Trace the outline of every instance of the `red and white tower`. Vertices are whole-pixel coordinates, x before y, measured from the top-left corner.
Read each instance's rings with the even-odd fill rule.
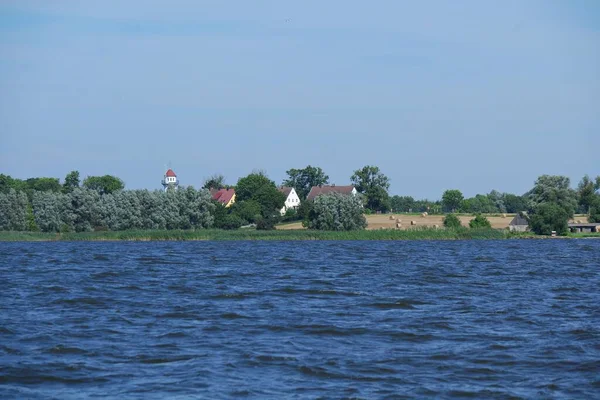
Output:
[[[179,185],[179,182],[177,176],[171,168],[169,168],[166,172],[164,176],[164,178],[161,182],[164,188],[165,192],[169,190],[177,190]]]

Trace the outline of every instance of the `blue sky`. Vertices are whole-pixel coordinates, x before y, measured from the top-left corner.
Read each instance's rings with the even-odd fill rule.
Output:
[[[20,178],[36,176],[64,177],[73,168],[85,175],[113,174],[123,178],[128,188],[159,188],[165,164],[170,163],[184,185],[200,186],[206,177],[219,172],[232,184],[256,168],[264,170],[279,184],[288,169],[320,165],[336,184],[347,184],[354,169],[375,164],[391,179],[391,193],[437,200],[446,188],[460,188],[467,197],[494,189],[523,194],[540,174],[567,174],[575,185],[584,174],[600,175],[600,2],[592,0],[468,1],[220,1],[22,1],[0,2],[0,172]]]

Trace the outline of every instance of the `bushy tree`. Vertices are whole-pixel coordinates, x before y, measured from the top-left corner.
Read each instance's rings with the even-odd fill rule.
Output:
[[[363,214],[363,208],[361,200],[355,196],[351,196],[335,193],[318,196],[314,201],[309,216],[308,225],[308,229],[340,231],[358,230],[366,228],[367,224],[366,220]]]
[[[37,226],[42,232],[59,232],[63,224],[62,218],[64,210],[66,206],[66,196],[60,193],[44,192],[34,192],[32,202],[33,215]]]
[[[351,181],[357,191],[365,196],[365,203],[366,207],[374,211],[380,211],[384,212],[388,210],[390,206],[388,191],[390,185],[389,178],[380,171],[379,167],[367,165],[361,169],[354,171],[354,173],[351,177]]]
[[[68,193],[72,192],[75,188],[79,188],[80,184],[80,176],[79,171],[71,171],[66,175],[62,188],[63,193]]]
[[[535,233],[541,235],[550,235],[552,231],[556,231],[560,236],[566,233],[568,229],[568,221],[570,217],[567,210],[559,205],[554,203],[547,202],[537,205],[533,214],[529,215],[529,225],[531,230]]]
[[[600,196],[597,196],[592,202],[590,205],[588,219],[590,223],[600,223]]]
[[[467,213],[493,213],[500,212],[496,205],[492,199],[485,195],[479,194],[472,198],[465,199],[461,202],[460,211]]]
[[[391,209],[395,212],[408,212],[414,208],[415,201],[413,197],[409,196],[401,196],[395,195],[390,198],[390,205]]]
[[[225,177],[220,174],[216,174],[210,177],[211,178],[206,179],[202,187],[204,189],[220,189],[225,187]]]
[[[507,212],[506,207],[504,201],[504,195],[498,191],[494,190],[492,190],[487,196],[493,205],[494,212],[506,213]]]
[[[556,176],[542,175],[537,179],[533,188],[527,195],[530,210],[534,212],[539,205],[546,204],[554,204],[564,209],[567,214],[568,218],[572,217],[577,207],[577,194],[574,190],[570,188],[570,178],[562,176]]]
[[[21,191],[18,192],[12,188],[6,193],[0,193],[0,230],[15,231],[22,231],[27,230],[28,226],[27,212],[28,204],[28,199],[26,194]]]
[[[477,214],[474,219],[470,220],[469,225],[469,227],[474,229],[481,228],[491,228],[491,224],[488,219],[484,216],[480,214]]]
[[[260,217],[261,219],[262,211],[261,205],[257,201],[253,200],[245,200],[247,201],[235,202],[231,207],[231,213],[240,217],[244,221],[250,223],[255,223]]]
[[[597,177],[595,181],[591,179],[588,175],[585,175],[579,183],[578,186],[577,192],[579,200],[579,205],[583,213],[589,213],[591,209],[596,203],[600,195],[595,192],[600,190],[600,176]]]
[[[238,215],[232,214],[226,214],[224,218],[220,223],[220,224],[219,228],[229,230],[239,229],[244,223],[244,222]]]
[[[117,177],[109,175],[102,176],[89,176],[84,179],[83,183],[83,187],[87,189],[95,190],[100,194],[108,194],[123,190],[125,186],[123,181]]]
[[[455,212],[460,206],[464,198],[462,193],[460,190],[452,189],[451,190],[447,190],[443,193],[442,198],[442,204],[445,211]]]
[[[503,201],[506,208],[506,212],[511,213],[517,213],[522,212],[528,210],[528,205],[527,201],[524,197],[513,194],[508,193],[504,193],[503,197]]]
[[[443,222],[444,227],[449,228],[458,228],[462,226],[462,224],[460,220],[455,214],[451,213],[449,214],[448,214],[444,217]]]
[[[239,179],[236,188],[236,204],[240,202],[239,208],[245,201],[254,201],[260,205],[260,214],[263,218],[278,215],[285,202],[285,195],[278,190],[274,182],[262,173],[253,173],[245,177]]]
[[[286,171],[288,178],[283,183],[284,186],[293,187],[298,195],[303,201],[307,196],[313,186],[318,186],[327,184],[329,181],[329,177],[325,174],[321,168],[308,165],[308,166],[302,169],[291,169]]]

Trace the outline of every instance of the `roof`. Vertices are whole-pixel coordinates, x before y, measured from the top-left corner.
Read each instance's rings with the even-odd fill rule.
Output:
[[[567,225],[571,228],[587,228],[600,226],[600,223],[570,223]]]
[[[211,189],[212,199],[218,201],[223,204],[228,204],[231,200],[235,194],[235,190],[233,189],[221,189],[217,190]]]
[[[307,197],[307,200],[314,200],[317,196],[322,195],[334,193],[346,194],[351,195],[355,187],[351,185],[347,186],[337,186],[333,185],[331,186],[313,186],[310,191]]]
[[[517,214],[510,223],[509,225],[512,226],[520,226],[525,225],[525,226],[529,225],[528,220],[521,215],[519,214]]]
[[[170,177],[175,177],[177,176],[172,169],[169,168],[165,174],[165,176]]]
[[[293,189],[292,187],[287,187],[283,186],[277,189],[282,193],[287,197],[288,197]]]

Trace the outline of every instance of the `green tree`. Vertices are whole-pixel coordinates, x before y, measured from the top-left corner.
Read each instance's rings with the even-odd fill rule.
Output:
[[[534,213],[529,216],[529,225],[531,230],[535,233],[541,235],[550,235],[552,231],[556,231],[560,235],[566,234],[568,229],[568,221],[570,217],[567,210],[556,203],[546,202],[536,206]]]
[[[285,195],[278,190],[273,181],[272,181],[262,173],[253,173],[245,177],[239,179],[236,188],[236,203],[251,200],[256,201],[260,206],[262,217],[270,217],[278,214],[285,202]]]
[[[596,196],[596,197],[590,205],[588,219],[590,223],[600,223],[600,196]]]
[[[476,214],[475,218],[469,221],[469,227],[473,229],[482,228],[491,228],[491,224],[488,219],[484,216],[480,214]]]
[[[443,225],[447,228],[458,228],[462,226],[460,219],[455,215],[455,214],[451,213],[445,216],[443,220]]]
[[[361,230],[366,228],[367,224],[366,220],[363,214],[363,206],[361,200],[354,196],[349,196],[337,193],[318,196],[313,202],[307,224],[309,229],[339,231]]]
[[[262,209],[260,203],[254,200],[250,199],[251,200],[237,201],[231,206],[230,213],[238,216],[244,221],[248,223],[254,223],[261,217],[262,213]]]
[[[108,194],[123,190],[125,185],[123,181],[117,177],[109,175],[102,176],[89,176],[84,179],[83,183],[83,187],[89,189],[94,190],[100,194]]]
[[[220,189],[226,187],[225,182],[225,177],[220,174],[216,174],[205,180],[204,185],[201,187],[204,189]]]
[[[19,231],[23,231],[28,229],[28,220],[27,216],[28,200],[27,196],[24,192],[15,190],[11,188],[7,193],[0,193],[0,230]]]
[[[282,182],[284,186],[293,187],[298,195],[303,201],[307,196],[313,186],[318,186],[326,184],[329,182],[329,178],[320,167],[313,167],[309,165],[302,169],[291,169],[286,171],[288,178]]]
[[[556,176],[542,175],[537,179],[533,188],[527,195],[530,210],[532,214],[535,213],[536,208],[543,204],[554,204],[562,208],[566,211],[568,218],[572,217],[577,207],[577,193],[570,188],[570,178],[562,176]]]
[[[586,174],[579,183],[578,186],[577,192],[579,200],[579,204],[582,209],[583,213],[589,213],[591,208],[596,202],[599,196],[596,191],[600,189],[600,176],[596,177],[596,180],[594,181]]]
[[[414,208],[415,201],[413,197],[409,196],[403,196],[393,195],[390,200],[390,205],[391,209],[395,212],[408,212]]]
[[[522,196],[520,196],[508,193],[504,193],[503,198],[506,209],[506,212],[511,213],[517,213],[525,211],[529,208],[526,199]]]
[[[80,176],[79,171],[72,171],[66,175],[62,190],[63,193],[68,193],[72,192],[75,188],[79,188],[80,184]]]
[[[383,174],[377,166],[366,166],[361,169],[354,171],[354,173],[351,177],[351,181],[357,191],[365,196],[366,200],[366,207],[374,211],[387,211],[390,206],[390,201],[388,191],[390,185],[388,177]]]
[[[447,190],[443,193],[442,200],[442,204],[445,210],[453,212],[457,210],[460,206],[464,198],[460,190],[453,189],[451,190]]]

